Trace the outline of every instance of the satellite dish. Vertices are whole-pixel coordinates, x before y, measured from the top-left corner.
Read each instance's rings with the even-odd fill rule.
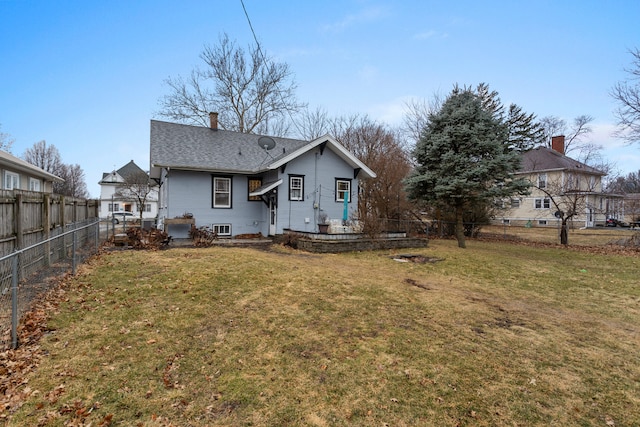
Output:
[[[564,212],[563,212],[559,210],[555,212],[554,215],[557,218],[563,218],[564,216]]]
[[[262,148],[266,150],[270,150],[274,148],[276,144],[275,140],[273,138],[266,136],[261,136],[258,140],[258,145]]]

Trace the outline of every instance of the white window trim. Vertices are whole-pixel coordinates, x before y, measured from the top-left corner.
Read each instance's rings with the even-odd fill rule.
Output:
[[[339,190],[340,186],[340,183],[346,183],[348,186],[347,192],[348,196],[348,201],[350,204],[351,200],[351,180],[343,179],[336,179],[336,185],[335,189],[336,193],[336,201],[339,202],[344,202],[344,198],[342,194],[345,192]]]
[[[294,201],[304,201],[304,176],[289,176],[289,200]],[[299,196],[294,196],[293,194],[295,190],[299,191]],[[299,185],[294,187],[294,181],[298,181]]]
[[[16,173],[9,171],[5,171],[4,176],[4,189],[6,190],[10,190],[19,189],[20,187],[20,175]]]
[[[232,198],[232,181],[230,177],[217,177],[213,176],[213,191],[212,198],[213,196],[212,204],[213,208],[231,208]],[[216,194],[228,194],[228,204],[216,204]],[[216,185],[218,181],[228,181],[228,192],[217,191],[217,185]]]
[[[225,224],[212,224],[212,231],[218,236],[231,236],[231,224],[227,223]]]
[[[546,173],[542,173],[538,175],[538,187],[542,189],[547,187],[547,175]]]
[[[30,191],[39,192],[41,191],[41,182],[39,179],[35,178],[29,178],[29,189]]]
[[[546,197],[542,197],[544,198],[538,198],[534,199],[534,209],[538,210],[549,209],[551,208],[551,202],[550,198]],[[540,207],[536,206],[538,202],[539,200],[540,202]],[[545,206],[545,202],[546,200],[547,202],[546,204],[549,206]]]

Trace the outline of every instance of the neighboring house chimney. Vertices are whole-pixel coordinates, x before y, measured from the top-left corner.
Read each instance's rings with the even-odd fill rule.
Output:
[[[216,112],[211,112],[209,113],[210,121],[210,128],[214,130],[218,130],[218,113]]]
[[[552,137],[552,141],[551,148],[559,153],[564,155],[565,153],[565,138],[564,134],[559,136],[554,136]]]

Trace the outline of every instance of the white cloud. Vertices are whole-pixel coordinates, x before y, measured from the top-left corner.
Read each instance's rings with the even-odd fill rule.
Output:
[[[386,16],[386,10],[381,7],[374,7],[370,8],[364,9],[357,13],[347,15],[341,20],[332,24],[328,24],[323,27],[324,31],[331,32],[342,32],[348,28],[361,23],[374,22],[385,16]]]
[[[448,33],[442,33],[438,32],[435,30],[429,30],[427,31],[422,32],[415,34],[414,34],[413,38],[417,40],[425,40],[439,38],[439,39],[443,39],[448,37]]]

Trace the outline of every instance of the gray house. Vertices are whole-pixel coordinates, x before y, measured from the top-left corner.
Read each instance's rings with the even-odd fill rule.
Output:
[[[150,177],[160,184],[158,224],[175,237],[186,237],[191,224],[209,227],[220,236],[233,236],[247,234],[277,235],[287,229],[310,232],[318,232],[318,223],[327,218],[337,223],[345,217],[351,219],[357,216],[358,183],[360,179],[376,177],[375,173],[329,135],[310,141],[256,135],[217,129],[217,113],[210,113],[211,127],[206,127],[177,124],[152,120],[150,132]]]

